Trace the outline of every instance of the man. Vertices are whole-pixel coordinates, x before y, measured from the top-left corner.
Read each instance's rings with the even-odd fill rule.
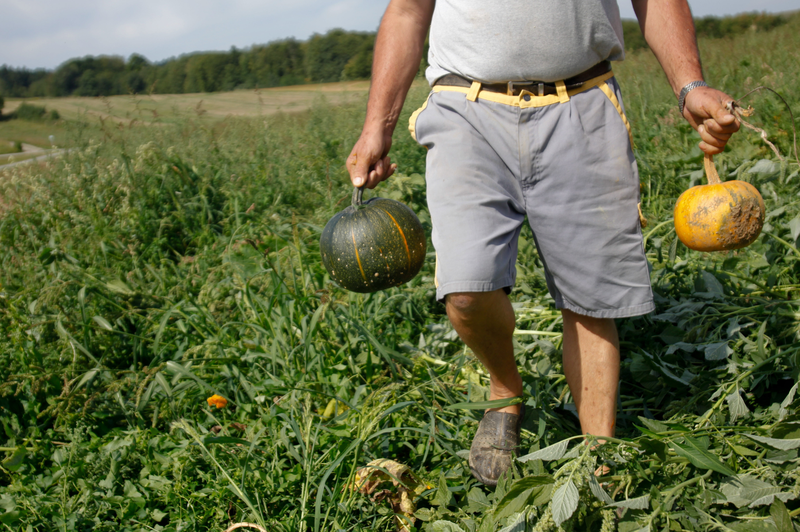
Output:
[[[491,400],[518,398],[524,393],[511,346],[515,319],[507,294],[514,282],[517,240],[523,219],[527,216],[546,271],[548,288],[563,316],[563,364],[583,433],[602,437],[614,435],[620,354],[614,319],[648,313],[654,308],[637,209],[639,180],[619,91],[607,63],[624,57],[619,11],[615,0],[525,1],[441,0],[390,0],[377,36],[368,108],[364,128],[346,163],[353,185],[373,188],[396,170],[388,155],[393,131],[408,90],[420,62],[426,34],[431,28],[428,77],[434,90],[423,108],[411,118],[410,130],[428,150],[426,177],[437,259],[436,274],[437,298],[443,301],[454,329],[489,371]],[[633,4],[645,38],[661,64],[680,104],[683,116],[700,133],[702,151],[719,154],[738,125],[724,105],[733,98],[704,84],[690,10],[685,0],[633,0]],[[486,410],[471,447],[469,464],[476,479],[491,486],[509,468],[519,441],[520,404]]]

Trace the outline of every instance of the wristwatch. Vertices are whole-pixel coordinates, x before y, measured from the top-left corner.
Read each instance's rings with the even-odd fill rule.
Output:
[[[679,97],[679,110],[682,116],[683,113],[685,100],[688,93],[694,89],[701,87],[708,87],[707,83],[703,81],[692,81],[683,87],[680,92]]]

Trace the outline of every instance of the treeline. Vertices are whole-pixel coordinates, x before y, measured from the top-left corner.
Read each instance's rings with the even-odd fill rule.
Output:
[[[9,97],[103,96],[147,92],[169,94],[223,91],[363,79],[370,78],[375,32],[350,32],[335,28],[324,35],[316,34],[306,41],[288,39],[251,47],[247,51],[234,48],[227,52],[192,53],[153,64],[140,54],[134,54],[127,60],[117,56],[87,57],[69,60],[52,71],[20,69],[0,66],[0,94]]]
[[[128,60],[115,56],[87,57],[69,60],[54,70],[0,67],[0,95],[10,97],[103,96],[133,93],[159,93],[168,94],[223,91],[363,79],[370,78],[375,36],[374,32],[352,32],[335,28],[324,35],[316,34],[306,41],[288,39],[255,46],[245,50],[233,48],[227,52],[193,53],[155,63],[138,54],[133,54]],[[767,31],[784,24],[796,15],[748,13],[724,18],[706,17],[695,20],[698,37],[722,38],[748,31]],[[623,24],[626,50],[633,51],[647,47],[636,21],[626,20]]]

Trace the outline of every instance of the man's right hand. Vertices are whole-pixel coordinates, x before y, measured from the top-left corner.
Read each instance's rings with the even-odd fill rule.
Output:
[[[419,68],[425,41],[435,4],[434,0],[391,0],[382,18],[375,45],[370,90],[364,129],[346,161],[346,166],[353,185],[357,187],[365,186],[371,189],[392,175],[396,168],[388,156],[392,141],[391,137],[400,115],[407,92]]]
[[[365,128],[347,160],[346,165],[352,182],[355,187],[365,186],[372,190],[382,181],[390,177],[398,165],[392,164],[388,153],[391,146],[391,134],[369,133]]]

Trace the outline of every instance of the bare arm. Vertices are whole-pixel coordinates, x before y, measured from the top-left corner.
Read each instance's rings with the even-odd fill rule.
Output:
[[[683,87],[691,81],[704,80],[695,35],[695,30],[690,10],[686,0],[632,0],[633,7],[646,40],[664,69],[673,91],[677,97]],[[721,153],[730,136],[740,128],[733,115],[725,108],[725,104],[734,99],[724,93],[713,88],[701,87],[691,91],[686,97],[683,114],[684,118],[697,130],[701,137],[700,149],[709,154]]]
[[[365,122],[361,135],[347,160],[347,168],[354,186],[365,185],[372,189],[380,182],[391,176],[395,169],[388,156],[391,145],[391,138],[408,91],[419,68],[425,40],[432,16],[435,0],[392,0],[383,16],[376,40],[372,71],[372,78]]]

